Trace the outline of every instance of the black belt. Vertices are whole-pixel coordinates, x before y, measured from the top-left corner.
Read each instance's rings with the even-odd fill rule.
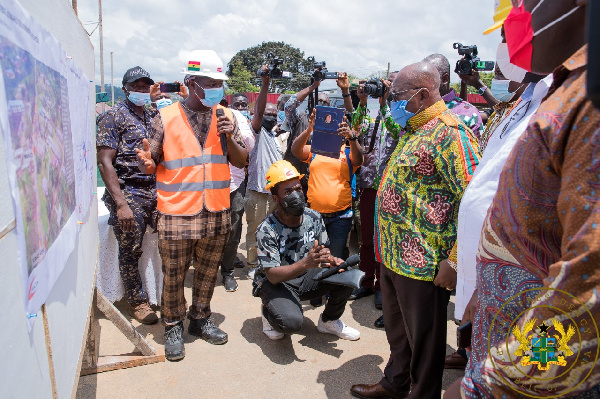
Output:
[[[343,215],[351,209],[351,207],[349,207],[345,209],[340,211],[329,213],[324,213],[320,212],[321,216],[324,218],[331,218]]]

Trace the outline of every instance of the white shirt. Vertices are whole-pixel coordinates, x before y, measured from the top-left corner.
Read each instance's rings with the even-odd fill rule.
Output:
[[[466,307],[476,287],[476,256],[483,224],[497,190],[500,175],[506,161],[518,139],[526,129],[533,114],[537,111],[553,80],[552,74],[536,84],[530,84],[521,97],[520,101],[498,126],[492,134],[471,180],[464,192],[459,209],[457,235],[457,279],[455,313],[455,318],[462,319]]]
[[[254,148],[255,142],[254,136],[250,128],[247,118],[237,110],[230,109],[230,110],[236,118],[238,125],[239,130],[243,140],[246,146],[249,153]],[[245,171],[243,168],[241,169],[234,166],[230,163],[230,173],[231,177],[230,188],[230,192],[236,191],[245,179]]]

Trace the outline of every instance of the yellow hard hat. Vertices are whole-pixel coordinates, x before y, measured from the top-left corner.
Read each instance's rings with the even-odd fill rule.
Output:
[[[506,18],[512,9],[512,5],[511,0],[495,0],[495,11],[493,19],[495,23],[482,33],[486,35],[499,28],[502,26]]]
[[[266,184],[265,189],[268,190],[275,186],[277,184],[289,180],[296,178],[301,178],[305,175],[300,175],[296,168],[289,162],[285,160],[279,160],[272,164],[269,168],[266,175]]]

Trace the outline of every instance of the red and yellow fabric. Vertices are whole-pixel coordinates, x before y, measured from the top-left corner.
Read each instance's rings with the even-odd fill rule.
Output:
[[[221,141],[216,127],[217,121],[216,111],[219,107],[224,110],[226,116],[233,118],[229,110],[220,106],[214,107],[209,131],[203,150],[201,147],[180,105],[176,103],[160,110],[165,132],[163,147],[163,159],[157,167],[157,206],[159,211],[164,214],[175,215],[194,215],[199,213],[204,207],[211,212],[218,212],[230,208],[229,194],[230,172],[227,156],[223,152]]]

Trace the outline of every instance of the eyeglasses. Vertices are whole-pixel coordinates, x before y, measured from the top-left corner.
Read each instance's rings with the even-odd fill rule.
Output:
[[[393,102],[394,101],[401,101],[399,100],[398,99],[398,95],[399,96],[404,93],[414,90],[420,90],[424,88],[422,87],[415,87],[417,88],[412,88],[396,92],[392,90],[390,94],[391,94]]]

